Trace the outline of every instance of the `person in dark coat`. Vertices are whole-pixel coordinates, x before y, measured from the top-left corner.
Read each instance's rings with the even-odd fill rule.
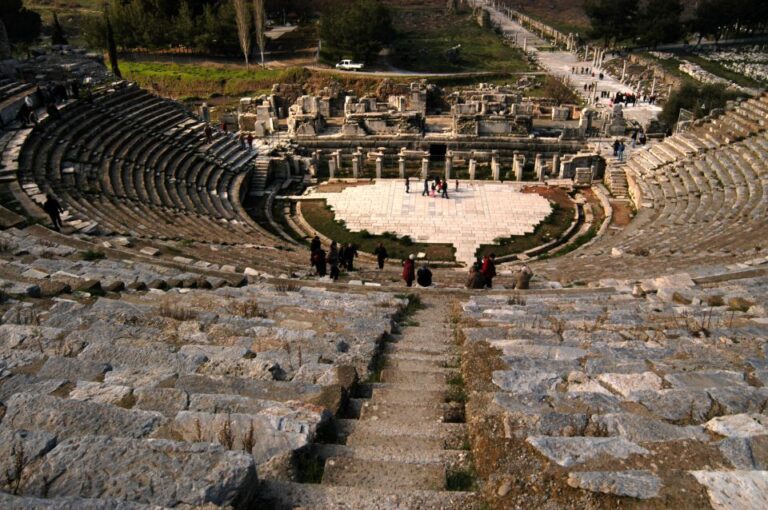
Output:
[[[358,255],[357,249],[354,244],[348,243],[345,248],[343,253],[343,257],[348,271],[354,271],[354,260]]]
[[[339,277],[339,254],[336,243],[335,241],[331,243],[330,249],[328,255],[328,262],[330,266],[330,276],[333,281],[337,281]]]
[[[410,184],[409,177],[406,177],[405,180],[405,187],[406,193],[409,193],[410,188]]]
[[[315,266],[315,259],[314,257],[316,252],[321,249],[321,242],[319,236],[316,235],[311,242],[310,249],[310,265]]]
[[[492,279],[496,276],[495,259],[495,254],[491,254],[489,256],[484,257],[481,268],[481,272],[488,288],[492,288]]]
[[[404,260],[403,267],[402,278],[406,283],[407,287],[412,287],[413,282],[415,279],[415,255],[411,254],[408,259]]]
[[[315,265],[317,272],[318,276],[322,277],[326,277],[326,252],[320,247],[313,255],[313,261]]]
[[[51,219],[53,225],[53,229],[58,232],[60,231],[62,225],[60,215],[64,211],[60,204],[51,194],[46,194],[46,200],[43,206],[44,211],[48,214]]]
[[[430,182],[429,178],[426,178],[424,181],[424,188],[422,194],[422,196],[429,196],[429,192]]]
[[[204,128],[204,133],[206,138],[206,142],[209,144],[213,143],[213,131],[211,125],[207,123]]]
[[[448,199],[449,198],[448,193],[448,183],[449,182],[445,181],[441,183],[442,191],[442,198]]]
[[[376,254],[379,269],[382,270],[384,267],[385,260],[389,257],[386,249],[383,245],[383,243],[379,243],[376,249],[374,251],[375,256]]]
[[[428,263],[424,263],[421,268],[417,271],[416,280],[419,286],[424,287],[428,287],[432,286],[432,273],[427,264]]]

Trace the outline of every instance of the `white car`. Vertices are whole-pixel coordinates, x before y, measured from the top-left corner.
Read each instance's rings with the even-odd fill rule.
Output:
[[[363,69],[364,65],[363,63],[356,63],[349,59],[344,59],[335,65],[336,69],[351,71],[358,71]]]

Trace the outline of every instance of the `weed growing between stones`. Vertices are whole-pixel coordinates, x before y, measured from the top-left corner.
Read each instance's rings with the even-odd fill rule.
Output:
[[[563,335],[566,329],[566,323],[564,320],[551,316],[546,317],[546,319],[549,322],[551,331],[557,336],[560,342],[563,342],[564,338]]]
[[[94,261],[104,259],[107,257],[103,252],[96,250],[88,250],[81,253],[81,258],[86,261]]]
[[[248,430],[244,436],[242,440],[242,448],[244,452],[251,453],[255,445],[255,434],[253,422],[251,420]]]
[[[12,248],[12,244],[9,242],[5,240],[0,240],[0,253],[4,253],[3,254],[11,252]]]
[[[238,316],[248,318],[267,318],[268,314],[261,307],[258,301],[254,298],[251,298],[245,301],[236,301],[232,303],[232,313]]]
[[[19,494],[19,490],[22,480],[24,465],[24,449],[23,444],[20,440],[13,450],[13,472],[6,472],[7,485],[9,488],[11,493],[15,495]]]
[[[467,468],[459,469],[449,470],[446,475],[446,489],[449,491],[469,491],[474,490],[475,486],[476,474],[473,469]]]
[[[221,427],[218,432],[218,439],[220,444],[224,446],[229,450],[232,450],[235,440],[234,434],[232,430],[231,418],[229,414],[227,416],[227,420],[222,423]]]
[[[292,283],[279,283],[274,286],[276,291],[285,293],[290,292],[298,292],[301,288],[298,284]]]
[[[190,309],[173,303],[169,301],[167,301],[160,306],[158,312],[160,316],[173,319],[179,321],[186,321],[194,319],[197,315],[195,311]]]

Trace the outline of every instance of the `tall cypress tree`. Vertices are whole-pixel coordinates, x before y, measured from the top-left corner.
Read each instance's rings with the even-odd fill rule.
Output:
[[[106,32],[108,53],[113,74],[119,78],[123,78],[122,77],[118,64],[118,58],[116,45],[112,28],[108,14],[105,9],[105,16]]]
[[[63,28],[60,23],[56,11],[53,14],[53,22],[51,38],[51,43],[55,45],[65,45],[69,43],[64,32]]]
[[[9,39],[4,22],[0,18],[0,60],[10,59],[11,55],[11,52]]]

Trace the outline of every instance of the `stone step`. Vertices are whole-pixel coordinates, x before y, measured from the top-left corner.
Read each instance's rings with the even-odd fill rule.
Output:
[[[394,420],[343,420],[336,421],[337,432],[342,436],[347,438],[355,434],[377,435],[395,437],[407,436],[412,437],[425,437],[446,438],[465,434],[467,425],[460,423],[424,422],[411,424]]]
[[[271,508],[275,510],[291,510],[299,508],[314,509],[358,510],[404,510],[408,509],[431,510],[479,510],[482,506],[477,494],[466,492],[431,491],[410,491],[361,487],[348,487],[298,483],[268,480],[261,480],[259,488],[260,500],[264,508]]]
[[[446,471],[444,465],[432,464],[419,464],[379,461],[345,457],[334,457],[326,461],[322,481],[323,485],[354,487],[373,487],[385,489],[430,490],[439,491],[445,489]]]
[[[466,465],[470,456],[470,452],[466,450],[450,450],[439,448],[424,448],[417,445],[407,444],[403,445],[399,442],[390,442],[386,444],[369,446],[362,445],[314,444],[311,449],[311,454],[321,460],[336,458],[352,458],[360,460],[417,464],[437,464],[443,466],[457,467]],[[430,442],[425,446],[434,446]]]
[[[360,415],[360,420],[386,420],[398,418],[402,420],[423,422],[428,421],[440,422],[444,420],[445,411],[442,402],[433,405],[415,404],[383,403],[379,403],[375,401],[368,401],[362,404]]]
[[[376,383],[371,385],[373,391],[371,400],[380,403],[384,402],[399,403],[423,403],[438,402],[443,400],[447,387],[443,384],[436,385],[432,384],[390,383]]]
[[[391,359],[391,356],[387,358],[385,370],[393,369],[411,371],[416,371],[424,373],[441,374],[450,374],[454,369],[445,368],[446,360],[438,359],[429,360],[413,359]]]
[[[386,358],[388,363],[393,362],[423,362],[434,363],[437,365],[442,366],[456,361],[457,356],[446,353],[433,353],[414,351],[393,351],[388,353]]]
[[[393,342],[385,344],[384,353],[388,354],[403,353],[420,353],[444,355],[449,354],[454,346],[444,343],[416,343],[402,344]]]
[[[381,380],[385,383],[401,383],[437,385],[445,385],[449,374],[443,373],[426,372],[398,369],[400,368],[384,368],[381,373]]]

